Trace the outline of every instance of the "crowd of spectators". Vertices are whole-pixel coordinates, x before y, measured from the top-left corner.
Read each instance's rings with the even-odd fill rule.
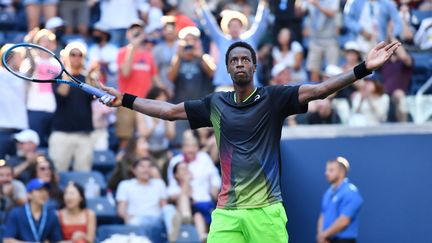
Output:
[[[312,102],[306,114],[288,118],[285,125],[312,124],[345,124],[353,126],[373,126],[388,122],[407,122],[412,119],[408,112],[406,96],[412,93],[411,82],[416,61],[410,53],[414,51],[432,54],[432,0],[244,0],[222,1],[208,0],[0,0],[1,55],[14,43],[29,42],[48,48],[60,56],[67,70],[76,78],[97,87],[103,84],[140,97],[177,103],[202,97],[214,91],[232,91],[232,82],[226,70],[225,51],[232,42],[243,39],[257,49],[258,66],[254,79],[256,86],[277,85],[296,85],[306,83],[322,82],[352,68],[362,61],[366,52],[379,41],[400,40],[403,44],[380,70],[329,98]],[[63,187],[59,185],[59,171],[91,171],[94,151],[113,151],[116,156],[115,168],[106,174],[108,188],[114,192],[118,214],[125,224],[162,228],[167,231],[170,240],[175,239],[179,223],[194,223],[201,240],[205,241],[218,191],[221,187],[216,140],[211,129],[190,130],[187,121],[165,121],[140,114],[125,108],[113,109],[102,105],[89,94],[64,84],[34,83],[23,81],[0,67],[0,199],[1,223],[5,225],[5,243],[14,239],[26,241],[53,241],[94,242],[96,223],[94,212],[86,208],[85,188],[72,182]],[[40,56],[36,68],[39,75],[48,75],[53,68],[48,57]],[[36,221],[41,230],[27,232]],[[429,14],[423,19],[417,12]],[[15,68],[19,68],[20,60],[16,60]]]

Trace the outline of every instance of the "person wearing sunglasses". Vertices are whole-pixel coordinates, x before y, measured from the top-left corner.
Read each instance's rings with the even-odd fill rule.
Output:
[[[80,89],[76,89],[66,84],[55,84],[53,88],[55,92],[55,97],[58,104],[54,114],[53,125],[53,131],[49,139],[49,148],[48,150],[49,156],[53,161],[58,171],[67,171],[71,165],[74,159],[73,169],[76,171],[90,171],[93,157],[93,146],[91,140],[90,134],[93,130],[92,117],[92,109],[91,104],[94,97]],[[70,74],[79,80],[90,82],[91,74],[84,76],[85,68],[85,56],[87,52],[87,48],[80,42],[70,42],[61,53],[61,55],[65,62],[66,68]]]

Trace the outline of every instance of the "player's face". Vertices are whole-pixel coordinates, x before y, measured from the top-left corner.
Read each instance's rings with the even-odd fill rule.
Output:
[[[251,52],[247,49],[243,47],[236,47],[229,52],[228,63],[228,72],[233,80],[234,84],[241,86],[249,85],[253,80],[253,75],[255,71],[255,66],[252,59]]]
[[[339,178],[340,177],[342,172],[338,164],[336,163],[327,163],[326,168],[325,174],[327,181],[331,184],[335,183]]]

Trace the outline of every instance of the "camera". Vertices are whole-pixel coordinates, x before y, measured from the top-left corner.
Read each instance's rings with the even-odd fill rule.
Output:
[[[189,44],[185,45],[184,49],[185,51],[189,51],[193,49],[193,45]]]

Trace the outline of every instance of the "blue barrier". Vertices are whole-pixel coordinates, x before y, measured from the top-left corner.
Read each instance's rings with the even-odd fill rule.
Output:
[[[432,214],[432,159],[430,147],[432,143],[432,134],[405,134],[396,135],[368,135],[357,137],[346,136],[330,138],[290,138],[281,140],[282,172],[282,192],[289,221],[287,227],[290,237],[290,243],[310,243],[315,242],[316,224],[320,209],[321,197],[329,185],[325,179],[324,172],[326,160],[341,155],[349,159],[351,166],[349,177],[352,182],[357,185],[365,200],[361,213],[360,234],[358,243],[376,243],[389,242],[396,243],[419,242],[432,242],[432,235],[430,234]]]

